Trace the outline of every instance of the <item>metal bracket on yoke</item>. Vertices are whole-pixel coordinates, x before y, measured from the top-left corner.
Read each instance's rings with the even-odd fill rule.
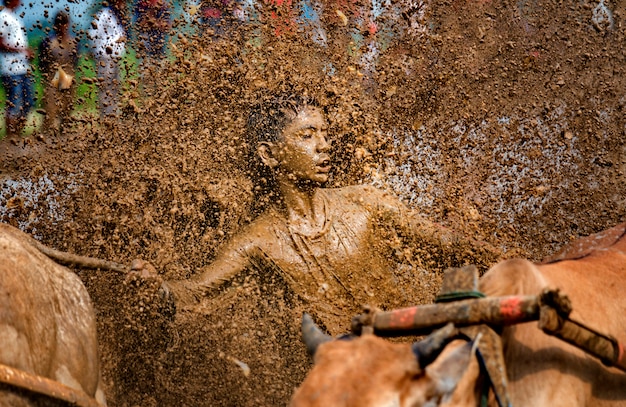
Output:
[[[359,335],[365,335],[374,334],[374,318],[376,314],[377,310],[376,309],[366,305],[363,310],[363,313],[354,317],[352,320],[352,331],[355,332],[355,326],[358,326]]]
[[[443,283],[439,294],[434,301],[437,303],[442,303],[474,298],[484,298],[485,296],[478,288],[479,274],[477,269],[474,265],[470,265],[460,268],[449,268],[444,271]]]

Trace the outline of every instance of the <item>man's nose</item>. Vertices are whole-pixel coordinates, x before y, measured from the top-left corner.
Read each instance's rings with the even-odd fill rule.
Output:
[[[320,152],[326,152],[330,149],[330,145],[327,140],[326,135],[327,134],[322,133],[318,133],[318,135],[317,140],[318,138],[317,146],[317,150]]]

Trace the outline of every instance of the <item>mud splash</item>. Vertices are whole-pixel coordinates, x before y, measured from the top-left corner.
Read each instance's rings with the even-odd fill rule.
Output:
[[[0,219],[35,235],[51,247],[125,263],[140,257],[153,263],[164,278],[185,278],[210,262],[218,248],[262,211],[271,196],[261,193],[258,176],[250,165],[250,146],[243,131],[248,107],[274,90],[292,88],[317,96],[328,115],[334,137],[332,187],[367,182],[397,194],[410,206],[432,219],[513,254],[540,260],[575,237],[602,230],[623,220],[626,198],[622,186],[626,160],[623,147],[625,98],[623,5],[602,1],[612,12],[612,23],[593,22],[596,2],[575,2],[565,6],[549,1],[521,2],[491,2],[433,1],[426,4],[401,4],[421,11],[418,20],[391,20],[383,11],[376,17],[382,32],[397,32],[395,36],[374,35],[358,28],[357,20],[338,3],[326,2],[320,20],[326,24],[326,43],[321,45],[295,32],[277,38],[271,23],[240,27],[239,36],[217,38],[209,31],[177,35],[170,62],[148,70],[149,85],[139,80],[126,82],[123,113],[118,121],[100,124],[95,116],[74,117],[70,130],[58,137],[19,146],[19,161],[3,162]],[[284,405],[311,365],[299,340],[298,323],[305,305],[278,276],[244,274],[199,309],[178,309],[175,318],[164,308],[156,287],[104,272],[77,270],[90,291],[97,309],[107,396],[112,406]],[[407,268],[422,287],[414,302],[432,302],[441,282],[442,262],[418,269]],[[420,241],[407,249],[420,254]],[[28,149],[39,151],[29,161]]]

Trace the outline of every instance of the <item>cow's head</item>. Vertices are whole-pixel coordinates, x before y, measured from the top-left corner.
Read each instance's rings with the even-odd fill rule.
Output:
[[[475,347],[471,341],[453,341],[458,332],[451,324],[435,332],[422,341],[411,344],[392,343],[372,335],[366,335],[348,340],[334,340],[317,328],[309,316],[305,315],[302,328],[304,340],[308,350],[313,355],[315,365],[303,383],[296,391],[291,401],[290,407],[334,406],[384,407],[433,406],[441,405],[450,401],[459,381],[471,367],[479,370],[474,357]]]

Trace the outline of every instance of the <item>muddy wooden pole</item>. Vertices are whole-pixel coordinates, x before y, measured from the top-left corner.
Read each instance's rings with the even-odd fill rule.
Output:
[[[352,322],[352,331],[356,334],[360,334],[363,326],[371,326],[376,335],[381,336],[424,335],[451,322],[460,327],[482,324],[501,326],[539,320],[540,301],[538,296],[509,296],[503,297],[473,299],[444,303],[423,305],[391,311],[374,311],[356,316]]]
[[[582,324],[564,317],[553,308],[544,304],[540,310],[539,327],[546,333],[554,336],[572,345],[577,347],[601,360],[606,366],[612,366],[626,372],[626,359],[624,356],[624,345],[620,343],[613,337],[599,333],[587,327]]]

